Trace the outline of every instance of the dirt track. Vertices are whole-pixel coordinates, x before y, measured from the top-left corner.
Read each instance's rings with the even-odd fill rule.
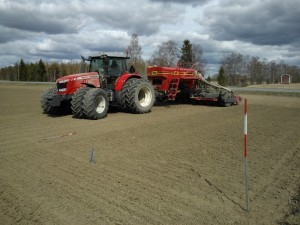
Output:
[[[249,214],[245,210],[245,199],[243,169],[243,105],[226,108],[189,105],[167,105],[154,107],[151,113],[143,115],[135,115],[118,112],[109,114],[107,118],[97,121],[75,119],[71,116],[51,117],[41,113],[39,98],[44,86],[0,84],[0,101],[1,105],[0,120],[0,224],[168,224],[277,224],[288,211],[288,207],[291,197],[300,185],[300,98],[271,96],[247,95],[249,103],[248,127],[249,139],[249,186],[251,201]],[[89,163],[89,151],[94,148],[96,163]]]

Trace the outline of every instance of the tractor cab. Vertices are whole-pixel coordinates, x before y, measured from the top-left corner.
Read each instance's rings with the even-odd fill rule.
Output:
[[[120,76],[128,71],[128,68],[127,61],[130,57],[115,56],[101,55],[99,56],[93,56],[88,58],[87,60],[90,61],[89,72],[96,72],[100,75],[100,79],[102,79],[104,85],[109,89],[113,89],[113,87],[116,81]]]

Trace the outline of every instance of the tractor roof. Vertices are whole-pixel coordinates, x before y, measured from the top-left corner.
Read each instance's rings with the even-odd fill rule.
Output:
[[[126,59],[130,59],[130,57],[126,56],[122,56],[118,55],[120,56],[114,55],[110,55],[105,54],[101,55],[89,56],[92,58],[105,58],[105,57],[109,58],[113,58]]]

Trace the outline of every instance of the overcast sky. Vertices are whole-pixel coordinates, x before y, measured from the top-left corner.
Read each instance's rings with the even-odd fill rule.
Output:
[[[17,62],[22,58],[27,62],[41,60],[62,62],[60,61],[80,59],[80,55],[88,56],[101,52],[124,52],[129,43],[132,33],[138,34],[143,53],[143,58],[148,59],[159,44],[165,41],[174,40],[181,46],[184,39],[188,39],[193,43],[201,44],[208,65],[207,74],[217,72],[220,59],[225,53],[236,52],[244,55],[257,56],[278,62],[282,60],[287,64],[300,66],[300,0],[186,0],[56,0],[0,0],[0,68]]]

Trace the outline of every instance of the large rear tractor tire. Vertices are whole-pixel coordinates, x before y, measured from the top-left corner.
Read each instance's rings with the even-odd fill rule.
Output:
[[[85,118],[94,120],[101,119],[107,116],[107,114],[109,106],[109,102],[108,97],[106,93],[103,89],[95,88],[93,88],[86,92],[86,93],[83,98],[82,103],[82,107],[83,113]]]
[[[121,91],[120,100],[121,107],[127,111],[139,114],[146,113],[150,112],[153,105],[155,101],[155,95],[154,90],[152,86],[149,82],[139,79],[135,78],[131,78],[133,79],[128,80]]]
[[[65,115],[70,114],[70,102],[62,102],[61,106],[51,106],[47,100],[46,97],[50,94],[56,94],[57,90],[58,91],[56,87],[52,87],[44,91],[41,97],[41,106],[43,110],[43,113],[51,115]]]
[[[82,103],[84,96],[90,89],[89,87],[81,87],[83,88],[79,88],[72,97],[71,106],[72,114],[73,114],[75,118],[83,118],[84,113],[83,115]]]

